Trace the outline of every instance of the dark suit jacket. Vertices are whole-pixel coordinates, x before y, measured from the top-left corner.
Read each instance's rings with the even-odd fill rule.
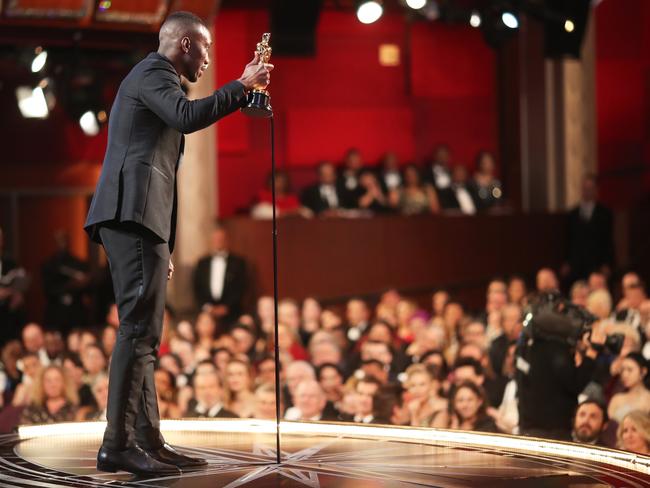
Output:
[[[224,284],[220,300],[214,300],[211,294],[210,280],[212,256],[206,256],[200,259],[194,273],[194,287],[195,297],[198,305],[201,306],[207,303],[217,305],[226,305],[229,309],[228,318],[234,320],[240,315],[242,305],[242,301],[247,285],[247,276],[246,265],[244,259],[238,256],[229,253],[226,262],[226,267],[224,279]]]
[[[195,402],[194,405],[189,407],[187,412],[185,415],[186,418],[239,418],[239,416],[232,412],[222,407],[214,416],[210,417],[206,414],[197,412],[195,408],[197,407]]]
[[[320,191],[320,184],[317,183],[306,188],[303,192],[300,199],[302,204],[313,211],[316,214],[320,213],[331,208],[327,200],[322,197]],[[339,206],[338,208],[344,208],[346,201],[346,197],[343,189],[338,182],[335,186],[335,190],[337,195]]]
[[[93,240],[99,242],[98,224],[110,222],[133,222],[142,226],[168,244],[171,252],[174,247],[177,202],[176,174],[184,143],[184,135],[205,128],[243,105],[246,99],[244,85],[237,81],[230,82],[207,98],[189,101],[181,89],[180,78],[170,61],[155,51],[135,66],[122,82],[111,110],[107,147],[102,170],[85,225],[85,229]]]

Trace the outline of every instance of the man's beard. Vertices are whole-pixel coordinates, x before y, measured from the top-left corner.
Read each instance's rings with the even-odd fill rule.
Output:
[[[595,431],[579,427],[579,428],[574,431],[574,436],[579,442],[586,443],[591,443],[597,440],[599,434]]]

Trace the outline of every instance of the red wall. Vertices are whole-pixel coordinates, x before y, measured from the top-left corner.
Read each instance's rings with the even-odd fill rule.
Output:
[[[484,43],[479,33],[469,27],[452,27],[434,23],[419,23],[412,26],[410,53],[406,53],[407,25],[400,15],[388,15],[369,27],[359,23],[353,13],[327,11],[322,14],[317,32],[317,54],[314,58],[271,57],[275,67],[270,88],[276,123],[276,153],[279,166],[292,169],[312,167],[322,159],[338,161],[348,147],[358,147],[367,161],[373,164],[385,151],[394,150],[402,160],[421,160],[429,154],[436,143],[443,142],[450,144],[455,162],[470,165],[476,152],[483,148],[495,151],[497,143],[495,77],[494,54]],[[250,119],[238,114],[218,123],[219,210],[222,217],[250,204],[270,169],[268,122]],[[216,20],[216,61],[217,77],[219,85],[239,76],[261,35],[269,27],[266,12],[223,10]],[[378,52],[381,42],[400,45],[401,63],[398,67],[384,67],[379,64]],[[405,61],[410,54],[410,69]]]
[[[628,206],[641,198],[650,191],[650,3],[646,0],[627,0],[624,6],[616,0],[603,0],[596,9],[596,69],[599,173],[603,176],[602,195],[613,206]]]

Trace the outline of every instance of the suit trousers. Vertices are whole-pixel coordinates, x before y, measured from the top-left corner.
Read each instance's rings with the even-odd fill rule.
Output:
[[[154,380],[154,366],[161,337],[170,253],[168,244],[140,225],[131,223],[112,223],[99,228],[99,234],[108,258],[118,310],[120,324],[110,364],[107,415],[107,425],[103,440],[104,447],[115,450],[129,449],[136,444],[145,449],[157,449],[165,443],[160,431],[160,422]]]

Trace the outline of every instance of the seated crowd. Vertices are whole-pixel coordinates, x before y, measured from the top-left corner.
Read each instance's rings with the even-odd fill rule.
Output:
[[[316,421],[320,420],[527,434],[518,406],[516,349],[522,333],[524,310],[531,297],[560,287],[552,269],[539,270],[533,291],[521,277],[489,282],[484,309],[471,313],[445,290],[434,291],[429,307],[424,308],[395,290],[387,290],[375,304],[354,297],[341,307],[324,307],[313,297],[301,302],[285,298],[278,303],[278,338],[281,417],[290,420]],[[227,306],[207,303],[193,320],[176,320],[171,310],[167,310],[154,379],[162,418],[194,417],[275,419],[275,377],[274,300],[266,295],[259,298],[254,313],[236,313]],[[587,280],[574,283],[569,298],[599,318],[593,327],[625,335],[621,351],[599,354],[597,372],[576,399],[570,418],[554,419],[566,427],[556,438],[609,446],[650,456],[650,396],[648,370],[650,354],[650,303],[639,275],[631,272],[622,276],[620,298],[615,306],[605,275],[595,272]],[[0,425],[5,432],[21,424],[104,419],[106,414],[109,360],[119,325],[114,305],[101,329],[73,328],[66,335],[31,322],[22,328],[20,339],[7,342],[1,350],[0,395]]]
[[[299,215],[303,217],[319,216],[353,216],[373,214],[400,213],[406,215],[424,214],[457,213],[472,215],[498,205],[502,202],[501,184],[496,175],[496,166],[494,156],[485,150],[477,154],[474,175],[469,175],[466,167],[458,164],[450,166],[450,148],[444,144],[436,148],[430,161],[422,167],[412,163],[401,166],[395,153],[388,152],[376,166],[365,165],[359,150],[355,149],[348,150],[339,168],[332,162],[320,162],[317,171],[317,182],[303,189],[300,195],[292,192],[288,172],[278,170],[275,177],[277,216]],[[251,212],[252,216],[258,218],[270,218],[272,214],[272,180],[269,176],[266,187],[260,191]]]

